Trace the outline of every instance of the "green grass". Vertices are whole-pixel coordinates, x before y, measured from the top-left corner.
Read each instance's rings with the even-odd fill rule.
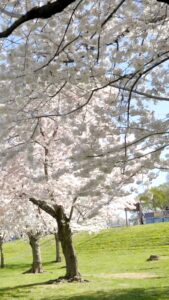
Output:
[[[6,243],[4,248],[6,263],[6,268],[0,270],[0,300],[10,299],[37,300],[103,300],[132,300],[169,300],[169,223],[138,226],[127,228],[117,228],[103,231],[97,234],[89,235],[86,233],[78,234],[74,236],[75,247],[78,254],[79,266],[81,272],[84,278],[90,281],[87,283],[62,283],[55,285],[47,285],[46,282],[51,279],[64,275],[65,271],[65,266],[64,262],[57,264],[53,262],[55,257],[55,245],[53,236],[49,236],[42,240],[42,250],[44,273],[36,275],[32,274],[21,274],[30,267],[31,261],[31,251],[29,246],[26,242],[20,241]],[[160,256],[160,260],[152,262],[145,261],[151,254],[156,254]]]

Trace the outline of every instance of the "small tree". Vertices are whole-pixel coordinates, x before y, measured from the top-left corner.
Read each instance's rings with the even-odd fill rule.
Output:
[[[17,236],[21,237],[24,239],[28,240],[31,248],[32,256],[32,264],[31,268],[24,273],[42,273],[43,271],[41,255],[40,244],[40,238],[50,230],[52,230],[52,219],[47,215],[43,212],[39,211],[38,209],[25,199],[21,197],[17,197],[16,189],[20,188],[18,183],[18,187],[15,189],[15,198],[9,202],[9,211],[8,213],[10,217],[10,221],[12,226],[13,226],[13,230]]]

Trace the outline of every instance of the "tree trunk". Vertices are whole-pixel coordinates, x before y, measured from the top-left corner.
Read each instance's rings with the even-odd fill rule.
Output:
[[[56,205],[58,206],[55,206],[56,218],[58,226],[58,236],[61,243],[63,253],[65,258],[66,264],[66,273],[65,277],[70,280],[80,280],[81,276],[78,270],[78,263],[76,254],[73,246],[72,235],[71,229],[69,224],[69,220],[66,216],[64,212],[63,208],[64,207]]]
[[[30,245],[32,250],[32,256],[33,260],[31,269],[26,273],[41,273],[43,272],[42,265],[41,255],[40,246],[39,242],[40,236],[39,234],[34,235],[32,234],[28,234],[29,238]]]
[[[67,217],[64,212],[64,208],[60,205],[47,204],[46,202],[41,200],[37,200],[34,198],[30,198],[29,201],[30,201],[52,216],[52,217],[56,219],[58,227],[58,236],[61,243],[62,250],[65,258],[66,266],[66,274],[64,278],[69,280],[67,281],[73,281],[73,280],[77,281],[81,281],[81,276],[78,270],[78,263],[75,251],[73,245],[71,228],[69,222],[71,221]]]
[[[56,252],[56,263],[57,263],[61,262],[61,258],[60,247],[60,242],[58,237],[58,233],[56,233],[54,234],[55,238]]]
[[[139,218],[139,223],[140,225],[144,225],[144,220],[142,210],[140,209],[138,213],[139,215],[138,214]]]
[[[5,267],[4,259],[3,246],[3,237],[1,238],[0,236],[0,257],[1,255],[0,260],[0,267],[3,268]]]

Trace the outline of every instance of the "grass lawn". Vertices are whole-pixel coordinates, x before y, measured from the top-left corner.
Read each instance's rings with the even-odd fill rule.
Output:
[[[64,262],[57,264],[53,262],[55,257],[55,244],[53,236],[49,236],[42,240],[42,250],[44,273],[36,275],[32,274],[21,274],[30,267],[31,261],[31,251],[29,246],[26,242],[20,241],[6,243],[4,248],[6,264],[6,268],[0,270],[0,300],[10,299],[39,300],[97,300],[131,300],[162,300],[164,299],[169,300],[169,223],[162,223],[160,224],[138,226],[127,228],[117,228],[103,231],[98,234],[89,235],[85,233],[79,234],[74,236],[75,247],[78,254],[79,266],[81,272],[84,278],[90,281],[87,283],[63,283],[47,285],[46,281],[57,278],[65,273],[65,266]],[[160,260],[149,262],[145,261],[152,254],[160,255]]]

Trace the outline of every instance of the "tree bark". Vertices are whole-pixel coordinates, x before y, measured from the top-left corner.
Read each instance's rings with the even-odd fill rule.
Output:
[[[0,237],[0,257],[1,255],[0,260],[0,267],[3,268],[5,267],[4,259],[3,244],[3,237]]]
[[[140,225],[144,225],[143,213],[142,210],[141,205],[142,204],[138,203],[138,215],[139,223]]]
[[[76,254],[73,245],[71,228],[70,227],[69,220],[66,216],[65,214],[62,206],[55,205],[54,207],[56,214],[56,218],[58,226],[58,236],[61,243],[63,253],[65,258],[66,264],[66,273],[65,277],[70,280],[80,280],[81,276],[78,270],[78,263]]]
[[[58,233],[56,233],[54,234],[55,238],[56,252],[56,263],[57,263],[61,262],[61,258],[60,247],[60,243],[58,235]]]
[[[26,272],[27,273],[42,273],[43,271],[42,265],[41,254],[39,240],[40,240],[40,236],[39,234],[35,234],[35,235],[29,233],[28,235],[29,237],[29,241],[32,251],[32,256],[33,260],[31,269]]]
[[[73,281],[73,280],[77,281],[81,281],[81,276],[78,269],[78,263],[76,254],[73,245],[71,228],[69,222],[71,221],[67,217],[64,212],[64,208],[60,205],[55,205],[51,204],[51,205],[48,204],[44,201],[38,200],[34,198],[30,198],[29,201],[30,201],[36,205],[56,219],[58,227],[58,236],[61,243],[61,245],[66,264],[66,273],[64,278],[68,280],[69,281]]]

